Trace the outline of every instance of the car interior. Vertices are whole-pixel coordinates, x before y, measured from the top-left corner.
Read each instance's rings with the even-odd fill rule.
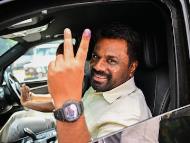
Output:
[[[158,0],[152,1],[148,0],[134,1],[94,1],[84,2],[80,1],[77,3],[67,1],[63,2],[58,1],[45,3],[41,2],[34,7],[28,7],[33,3],[29,0],[27,6],[21,8],[17,5],[23,1],[12,1],[10,5],[6,4],[0,6],[0,29],[0,38],[16,40],[18,43],[0,56],[0,80],[2,84],[1,88],[3,91],[0,100],[1,107],[0,111],[1,121],[0,126],[1,128],[13,113],[23,109],[19,102],[19,84],[25,83],[32,88],[37,87],[42,87],[33,91],[37,93],[48,93],[47,86],[42,86],[47,84],[47,80],[39,81],[30,81],[19,83],[13,76],[5,74],[10,64],[14,63],[14,61],[26,53],[30,48],[40,44],[57,40],[63,39],[63,31],[66,27],[70,28],[76,41],[75,51],[79,45],[82,32],[86,27],[92,30],[92,36],[87,59],[88,62],[90,59],[94,44],[93,33],[97,29],[104,25],[112,23],[120,23],[128,25],[134,28],[140,34],[142,41],[139,58],[139,65],[134,77],[137,86],[143,91],[148,105],[154,117],[165,112],[176,108],[190,102],[189,101],[187,95],[189,91],[186,86],[180,86],[181,78],[182,76],[185,81],[187,78],[185,72],[187,67],[181,65],[187,62],[187,54],[185,54],[184,50],[178,52],[183,58],[179,63],[176,59],[176,55],[175,30],[174,26],[178,27],[184,24],[172,19],[180,15],[180,12],[175,9],[175,3],[173,8],[167,0],[160,1]],[[84,80],[84,91],[89,87],[89,71],[85,70],[86,74]],[[54,139],[56,135],[54,130],[49,130],[40,132],[45,136],[49,136],[48,135]],[[32,19],[32,22],[23,24],[15,24],[28,19]],[[182,49],[185,45],[186,41],[184,41],[184,45],[181,45],[180,37],[178,43]],[[176,31],[179,32],[185,32],[182,27]],[[18,140],[20,141],[29,139],[25,137]],[[3,15],[1,11],[9,13],[7,15]],[[12,6],[12,13],[7,7]],[[11,90],[13,85],[16,89],[11,91]],[[10,82],[16,83],[14,85],[10,84]],[[180,99],[182,95],[184,99]],[[49,138],[45,138],[50,142]],[[180,72],[181,77],[178,77]],[[180,64],[178,67],[176,63]]]

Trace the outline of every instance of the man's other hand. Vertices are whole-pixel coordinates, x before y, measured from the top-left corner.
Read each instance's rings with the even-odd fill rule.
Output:
[[[20,89],[21,92],[20,101],[23,106],[26,106],[27,102],[31,100],[31,96],[32,92],[31,94],[29,87],[24,84],[23,84]]]

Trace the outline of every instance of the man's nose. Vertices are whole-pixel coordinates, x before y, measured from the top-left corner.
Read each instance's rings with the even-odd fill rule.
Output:
[[[104,71],[106,68],[106,64],[104,60],[102,59],[98,60],[94,65],[93,68],[98,71]]]

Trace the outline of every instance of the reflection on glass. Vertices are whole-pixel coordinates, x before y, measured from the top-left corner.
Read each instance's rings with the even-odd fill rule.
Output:
[[[168,118],[164,118],[164,115],[162,121],[160,122],[160,126],[159,139],[160,143],[175,143],[173,142],[179,143],[183,143],[190,142],[190,135],[189,137],[190,129],[190,117],[189,115],[190,111],[190,107],[189,107],[182,110],[177,111],[171,114],[172,115]]]
[[[93,142],[100,143],[186,143],[190,142],[190,134],[189,136],[190,128],[190,105],[189,105],[182,107],[169,112],[163,114],[145,121],[129,127],[125,129],[114,134],[109,134],[111,135],[96,140]]]

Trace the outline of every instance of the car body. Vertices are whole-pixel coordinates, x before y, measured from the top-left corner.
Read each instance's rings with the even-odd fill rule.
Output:
[[[5,1],[0,4],[0,37],[3,39],[11,39],[17,43],[9,47],[2,48],[3,51],[0,57],[0,79],[1,83],[0,90],[0,116],[2,120],[1,125],[2,127],[8,119],[13,113],[23,109],[19,104],[18,98],[8,84],[10,76],[5,76],[5,73],[13,73],[15,77],[19,79],[20,83],[24,83],[35,89],[34,92],[39,93],[47,93],[47,79],[43,78],[47,73],[47,65],[52,58],[48,55],[39,56],[37,53],[38,50],[34,50],[32,56],[28,57],[24,54],[30,49],[35,48],[47,43],[63,39],[63,32],[64,28],[69,27],[72,31],[76,43],[74,47],[76,51],[79,44],[82,32],[86,28],[92,29],[92,36],[87,61],[89,61],[92,53],[94,43],[93,32],[105,24],[116,22],[132,26],[140,33],[142,40],[142,49],[140,49],[139,62],[139,66],[135,75],[135,80],[138,87],[143,91],[148,105],[151,110],[154,117],[163,116],[169,111],[178,109],[184,106],[187,110],[186,105],[190,104],[190,21],[189,16],[190,2],[186,0],[115,0],[106,1],[102,0],[90,0],[62,1],[56,0],[38,1],[35,5],[33,0],[28,0],[25,7],[20,6],[27,2],[23,0],[15,0],[11,1]],[[20,65],[14,63],[21,56],[25,56]],[[29,137],[19,139],[20,142],[29,139]],[[158,139],[163,142],[167,142],[166,140]],[[49,133],[49,131],[43,131],[43,133]]]

